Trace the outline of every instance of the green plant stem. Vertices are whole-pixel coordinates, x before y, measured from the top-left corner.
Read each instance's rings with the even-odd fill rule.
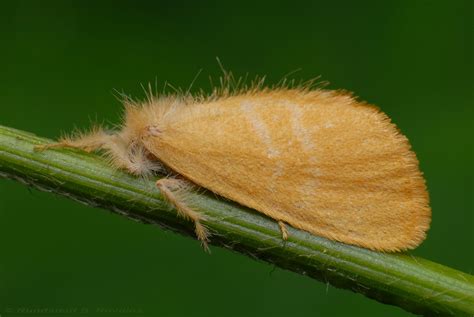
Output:
[[[334,242],[289,227],[289,240],[283,243],[277,223],[261,214],[205,192],[191,194],[195,207],[206,214],[207,219],[205,223],[212,231],[211,244],[234,250],[271,263],[279,267],[329,283],[335,286],[358,292],[384,303],[400,306],[410,312],[429,315],[474,316],[474,276],[407,254],[385,254]],[[194,237],[192,223],[177,217],[176,212],[165,203],[153,180],[139,179],[112,168],[98,155],[67,149],[58,149],[35,153],[33,146],[52,142],[26,132],[0,126],[0,176],[17,180],[23,183],[79,200],[95,207],[99,206],[140,221],[157,224],[177,232]]]

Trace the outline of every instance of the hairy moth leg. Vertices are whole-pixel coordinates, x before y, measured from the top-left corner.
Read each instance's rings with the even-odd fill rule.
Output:
[[[179,215],[186,219],[189,219],[193,221],[195,226],[195,232],[197,237],[201,242],[202,247],[208,252],[210,252],[208,245],[209,238],[209,234],[208,229],[200,222],[206,218],[200,213],[194,210],[187,205],[181,197],[176,193],[189,187],[189,182],[179,179],[168,178],[164,178],[157,181],[156,184],[166,200],[175,207]]]
[[[34,147],[38,151],[43,151],[50,148],[75,148],[90,152],[98,150],[102,150],[112,166],[118,168],[126,170],[132,174],[142,176],[148,176],[157,171],[162,170],[162,166],[159,162],[151,160],[147,157],[147,152],[144,147],[119,133],[109,134],[104,131],[100,128],[95,128],[89,134],[82,134],[77,137],[65,137],[61,139],[56,143],[41,145]]]
[[[112,141],[111,136],[106,133],[100,128],[94,128],[90,133],[86,134],[80,134],[77,138],[65,137],[61,138],[58,143],[54,143],[34,146],[36,151],[43,151],[52,148],[75,148],[83,150],[87,152],[91,152],[103,147],[105,143]]]
[[[283,240],[287,240],[288,238],[288,231],[284,222],[282,221],[278,221],[278,223],[280,230],[282,234],[282,238]]]

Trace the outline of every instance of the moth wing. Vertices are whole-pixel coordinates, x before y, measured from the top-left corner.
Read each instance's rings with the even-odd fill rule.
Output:
[[[390,121],[387,116],[373,107],[359,103],[349,96],[327,91],[302,92],[289,90],[223,98],[214,102],[193,105],[168,117],[163,123],[163,135],[154,140],[155,155],[172,169],[211,191],[310,233],[347,243],[384,251],[396,251],[417,247],[425,237],[431,218],[427,190],[415,155],[411,150],[408,141]]]

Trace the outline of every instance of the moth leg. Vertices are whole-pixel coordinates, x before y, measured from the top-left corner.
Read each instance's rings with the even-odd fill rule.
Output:
[[[169,178],[164,178],[157,181],[156,184],[166,200],[175,207],[179,215],[186,219],[192,220],[194,222],[196,235],[205,251],[210,252],[208,245],[209,237],[209,230],[200,222],[206,218],[200,213],[194,210],[187,205],[182,197],[180,197],[180,192],[186,191],[190,184],[184,180]]]
[[[59,142],[55,143],[34,146],[36,151],[43,151],[52,148],[77,148],[83,150],[87,152],[91,152],[100,148],[107,142],[111,142],[111,136],[105,133],[102,129],[98,128],[94,128],[90,133],[86,134],[81,134],[76,138],[68,137],[64,137],[59,140]]]
[[[288,231],[284,222],[282,221],[278,221],[278,223],[280,230],[282,234],[282,238],[283,240],[287,240],[288,238]]]
[[[134,175],[149,176],[155,172],[162,170],[162,166],[158,161],[149,159],[144,148],[136,143],[132,143],[128,140],[124,139],[121,134],[108,134],[100,128],[94,128],[90,133],[80,135],[76,138],[66,137],[62,138],[56,143],[41,145],[35,147],[35,151],[43,151],[50,148],[75,148],[90,152],[98,150],[103,150],[105,156],[113,167],[123,169]]]

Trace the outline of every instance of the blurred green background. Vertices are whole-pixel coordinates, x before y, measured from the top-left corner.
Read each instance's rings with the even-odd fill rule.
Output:
[[[210,90],[208,75],[217,78],[221,73],[214,57],[219,56],[226,67],[238,75],[267,74],[269,83],[275,83],[286,73],[301,68],[292,78],[309,79],[319,75],[331,83],[328,87],[352,90],[362,99],[381,107],[410,139],[426,177],[432,201],[433,221],[427,240],[412,253],[472,274],[474,269],[473,166],[473,1],[297,1],[279,2],[167,1],[13,1],[0,4],[0,124],[33,132],[53,139],[75,127],[86,128],[93,121],[117,123],[122,106],[114,96],[114,89],[140,98],[144,96],[140,84],[157,81],[160,86],[166,81],[186,89],[200,68],[204,70],[193,86]],[[44,308],[50,311],[77,309],[89,315],[107,316],[119,311],[130,316],[406,316],[406,312],[327,285],[215,247],[211,256],[204,253],[195,241],[60,197],[30,189],[13,181],[0,179],[0,316],[7,316],[22,309]]]

